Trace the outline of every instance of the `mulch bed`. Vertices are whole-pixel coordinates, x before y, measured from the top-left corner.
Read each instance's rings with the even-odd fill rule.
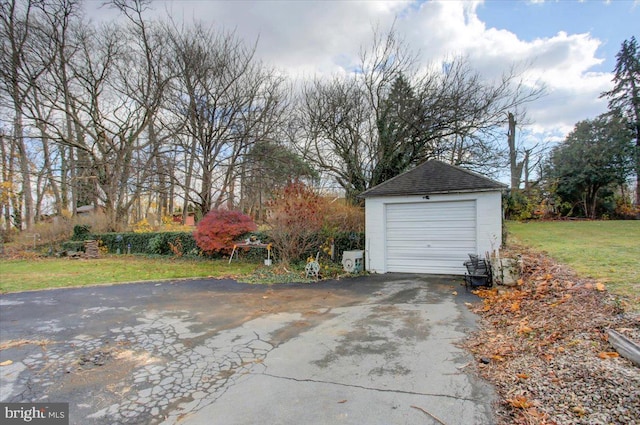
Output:
[[[607,329],[614,329],[635,341],[640,342],[640,315],[625,311],[625,301],[606,292],[606,286],[596,281],[580,278],[567,267],[558,264],[542,254],[518,249],[514,253],[522,257],[522,278],[514,288],[502,287],[476,291],[484,302],[471,308],[481,316],[479,331],[466,341],[465,347],[474,354],[480,375],[495,385],[499,398],[496,408],[497,424],[613,424],[640,425],[640,368],[618,354],[608,341]]]

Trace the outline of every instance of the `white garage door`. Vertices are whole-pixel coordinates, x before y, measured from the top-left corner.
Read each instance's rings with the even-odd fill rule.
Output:
[[[476,253],[476,205],[474,200],[469,201],[386,204],[386,251],[387,271],[394,272],[428,273],[439,274],[464,274],[464,268],[462,263],[468,259],[467,253]]]

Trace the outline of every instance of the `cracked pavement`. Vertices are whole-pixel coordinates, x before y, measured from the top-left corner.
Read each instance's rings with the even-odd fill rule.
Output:
[[[461,279],[431,276],[391,274],[331,282],[291,285],[247,285],[228,280],[200,280],[106,286],[6,294],[0,296],[0,363],[10,359],[13,363],[0,367],[0,402],[70,402],[70,424],[339,424],[492,424],[493,388],[473,374],[473,358],[456,345],[474,328],[474,317],[463,303],[478,301],[460,286]]]

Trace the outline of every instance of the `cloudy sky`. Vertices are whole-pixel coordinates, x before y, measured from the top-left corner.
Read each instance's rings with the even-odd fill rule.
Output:
[[[238,35],[249,43],[258,40],[257,53],[260,58],[278,68],[299,77],[346,72],[356,63],[360,47],[370,43],[373,26],[388,30],[394,21],[398,32],[426,64],[454,55],[466,55],[478,71],[490,75],[498,75],[514,64],[521,66],[526,65],[528,78],[542,82],[546,85],[546,96],[527,107],[530,124],[523,132],[529,134],[530,143],[559,141],[580,120],[592,118],[606,110],[606,101],[599,98],[599,94],[611,88],[615,56],[624,40],[635,36],[640,39],[640,0],[592,0],[580,1],[558,0],[477,0],[463,1],[449,0],[289,1],[154,0],[155,13],[170,16],[178,22],[186,24],[198,20],[228,29],[235,29]],[[96,0],[88,4],[89,16],[105,17],[109,12],[99,7],[101,2]]]

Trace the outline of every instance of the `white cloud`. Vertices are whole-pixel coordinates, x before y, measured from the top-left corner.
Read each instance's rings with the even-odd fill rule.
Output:
[[[237,33],[249,43],[259,39],[257,56],[279,67],[295,74],[329,73],[338,71],[352,62],[359,50],[359,46],[366,42],[370,36],[373,25],[379,23],[383,26],[391,22],[396,14],[400,13],[410,1],[350,1],[346,2],[282,1],[228,2],[183,1],[167,3],[167,7],[181,10],[188,9],[193,11],[198,19],[229,29],[236,29]],[[187,22],[192,18],[188,15],[184,18]]]
[[[589,70],[603,61],[596,55],[601,41],[588,34],[571,34],[560,32],[551,37],[524,41],[512,32],[498,28],[488,28],[475,12],[482,1],[331,1],[156,1],[154,5],[159,14],[169,13],[173,19],[188,24],[195,19],[230,29],[235,29],[238,35],[250,43],[259,38],[257,56],[290,74],[310,76],[320,73],[347,72],[356,63],[360,46],[370,43],[372,27],[379,25],[381,29],[389,28],[395,20],[397,29],[411,47],[419,51],[424,65],[454,55],[466,55],[480,73],[494,79],[515,64],[528,67],[525,76],[528,81],[541,81],[548,87],[548,95],[528,107],[528,116],[536,122],[531,130],[543,133],[567,133],[578,120],[590,118],[606,110],[606,102],[597,96],[611,87],[611,75],[607,73],[594,73]]]

